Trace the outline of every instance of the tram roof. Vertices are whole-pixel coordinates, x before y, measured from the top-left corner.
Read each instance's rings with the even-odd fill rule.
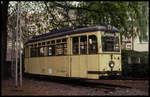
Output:
[[[94,26],[92,27],[88,27],[78,28],[74,29],[70,28],[66,30],[67,29],[53,30],[52,30],[48,33],[36,36],[32,37],[30,40],[25,43],[26,44],[32,42],[43,40],[56,37],[67,35],[75,34],[79,33],[83,33],[97,31],[108,31],[111,33],[118,32],[120,31],[116,28],[114,27],[111,28],[113,29],[109,31],[107,28],[106,26]]]

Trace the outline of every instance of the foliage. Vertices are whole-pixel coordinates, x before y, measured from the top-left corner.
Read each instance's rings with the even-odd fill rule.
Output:
[[[136,23],[135,23],[137,27],[137,31],[138,31],[140,35],[139,34],[140,38],[139,36],[140,40],[140,41],[145,40],[147,39],[148,33],[147,34],[149,27],[149,10],[148,12],[149,8],[149,5],[148,4],[150,3],[146,2],[140,2],[139,7],[140,11],[138,17],[137,15]]]
[[[142,53],[144,52],[140,52],[130,51],[122,50],[122,71],[123,69],[122,75],[125,77],[148,77],[149,69],[148,56],[148,52]],[[129,55],[133,61],[133,57],[135,59],[139,57],[140,57],[140,61],[141,63],[139,64],[135,63],[135,62],[131,64],[128,64],[128,59]]]
[[[148,11],[145,11],[145,14],[143,14],[144,12],[140,10],[145,10],[143,9],[147,8],[147,4],[144,2],[134,2],[128,1],[124,2],[120,1],[119,2],[111,1],[92,1],[88,2],[84,1],[76,2],[78,1],[53,1],[49,2],[45,1],[41,1],[35,2],[37,1],[26,2],[22,1],[21,14],[24,19],[26,23],[25,27],[23,27],[25,31],[24,36],[28,37],[32,35],[36,35],[46,33],[53,29],[59,29],[63,27],[71,27],[75,28],[81,26],[89,26],[102,25],[106,25],[110,24],[116,27],[121,30],[121,35],[129,36],[133,33],[132,28],[130,31],[131,26],[136,26],[143,31],[140,32],[145,36],[145,32],[142,28],[142,24],[145,20],[140,19],[144,16],[141,15],[145,15],[148,16],[146,13]],[[34,32],[29,31],[27,25],[32,22],[36,25],[38,30]],[[15,5],[17,4],[15,2],[14,6],[10,6],[10,7],[12,11],[8,12],[11,14],[16,13],[15,9],[16,9]],[[29,17],[33,19],[30,20],[26,19],[26,17],[29,13],[33,16]],[[134,31],[134,37],[135,36],[140,33],[138,32],[140,31]],[[136,21],[132,22],[134,21],[132,20],[138,20]],[[72,18],[71,14],[72,15],[74,16]]]
[[[130,11],[129,12],[128,29],[129,33],[127,32],[126,31],[126,36],[129,37],[133,37],[132,41],[134,41],[134,38],[138,36],[139,36],[140,41],[145,40],[147,41],[148,37],[148,26],[149,28],[148,24],[149,26],[148,22],[149,18],[148,17],[148,8],[149,10],[148,6],[148,2],[144,1],[146,2],[129,2],[129,5],[128,3]]]

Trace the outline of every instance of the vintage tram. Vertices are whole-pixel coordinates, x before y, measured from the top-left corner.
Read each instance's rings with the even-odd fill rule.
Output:
[[[121,59],[120,38],[120,34],[118,29],[114,27],[110,26],[95,26],[91,27],[86,27],[74,29],[66,31],[59,30],[48,33],[42,35],[36,36],[31,39],[24,44],[25,50],[25,57],[24,62],[25,72],[30,74],[47,75],[51,77],[56,76],[75,78],[97,79],[98,79],[102,76],[116,75],[120,75],[122,70],[121,63]]]

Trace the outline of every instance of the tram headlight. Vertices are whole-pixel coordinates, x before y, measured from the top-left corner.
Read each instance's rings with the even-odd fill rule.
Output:
[[[110,60],[109,65],[112,69],[113,68],[115,64],[112,60],[111,62]]]
[[[111,65],[110,63],[110,67],[114,67],[114,66],[113,62]]]

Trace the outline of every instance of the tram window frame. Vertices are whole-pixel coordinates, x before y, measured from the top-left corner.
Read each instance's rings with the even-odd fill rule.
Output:
[[[40,57],[44,56],[44,47],[38,47],[38,56]],[[42,50],[43,48],[43,52]]]
[[[47,46],[47,54],[48,52],[47,56],[55,56],[55,45],[49,45],[51,46]],[[48,49],[51,47],[51,50]],[[51,55],[50,53],[51,51]]]
[[[50,45],[50,42],[52,41],[47,41],[46,44],[49,45]]]
[[[48,50],[47,48],[48,54],[48,56],[52,56],[52,50],[49,50],[49,48],[53,49],[52,48],[51,46],[47,46]],[[51,54],[50,55],[50,53],[51,53]]]
[[[88,54],[97,54],[98,53],[98,41],[97,41],[97,36],[96,35],[90,35],[88,36]],[[92,38],[93,38],[93,41]],[[89,43],[92,42],[92,43]],[[94,40],[94,39],[96,39]],[[91,38],[90,38],[91,37]],[[90,39],[91,39],[91,40]]]
[[[28,58],[29,56],[29,46],[26,46],[24,50],[25,50],[25,57]]]
[[[45,44],[45,42],[42,42],[43,47]]]
[[[44,56],[48,56],[48,49],[47,51],[48,47],[46,46],[44,46]]]
[[[78,55],[79,53],[79,36],[77,37],[72,37],[72,54],[74,55]]]
[[[64,55],[67,55],[67,42],[63,44],[63,51]]]
[[[62,41],[62,42],[66,43],[67,42],[67,38],[63,38]]]
[[[82,55],[87,54],[87,36],[85,35],[81,36],[80,37],[80,54]],[[81,45],[81,43],[82,43],[82,44]]]
[[[56,56],[62,56],[67,54],[67,38],[62,38],[64,39],[57,39],[61,42],[59,43],[57,43],[56,46],[55,51],[56,49]],[[56,41],[57,41],[57,40],[56,39]]]
[[[32,47],[30,48],[33,48],[33,44],[29,45]]]
[[[61,39],[57,39],[56,42],[57,43],[61,43]]]
[[[35,48],[36,56],[34,57],[39,57],[39,49],[38,51],[39,47],[38,42],[36,47],[33,48]]]
[[[41,43],[38,43],[38,46],[41,46]]]
[[[37,45],[38,44],[34,44],[35,48]]]
[[[119,38],[120,37],[113,37],[107,36],[103,36],[101,37],[102,43],[102,51],[105,52],[120,52],[120,46],[119,41],[120,43]],[[116,46],[116,44],[117,44],[117,45]],[[116,49],[116,47],[117,47],[117,48]]]
[[[63,55],[63,44],[56,44],[56,56]]]
[[[53,45],[55,45],[55,40],[52,40],[51,43]]]
[[[30,52],[31,56],[32,57],[36,57],[37,55],[37,53],[36,48],[30,48],[31,54]]]

